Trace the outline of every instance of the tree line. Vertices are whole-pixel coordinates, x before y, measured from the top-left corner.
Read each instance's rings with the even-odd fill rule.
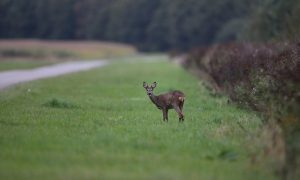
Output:
[[[179,49],[186,50],[196,46],[208,45],[213,43],[243,40],[247,37],[255,39],[268,39],[278,35],[282,31],[281,26],[287,26],[280,21],[289,19],[289,24],[292,28],[297,23],[298,29],[289,30],[293,32],[299,29],[299,5],[295,0],[289,0],[285,1],[281,0],[255,0],[251,1],[243,0],[132,0],[21,0],[0,0],[0,38],[30,38],[53,39],[79,39],[113,41],[123,42],[136,45],[140,50],[151,51],[161,51],[173,49]],[[288,17],[281,17],[282,11],[291,8],[292,10]],[[274,28],[267,25],[277,23]],[[271,19],[269,12],[273,13]]]

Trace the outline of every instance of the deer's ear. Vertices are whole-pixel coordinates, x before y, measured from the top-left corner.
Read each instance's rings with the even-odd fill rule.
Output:
[[[143,82],[143,87],[146,88],[147,86],[146,82]]]
[[[151,86],[153,87],[151,88],[155,88],[157,84],[155,81]]]

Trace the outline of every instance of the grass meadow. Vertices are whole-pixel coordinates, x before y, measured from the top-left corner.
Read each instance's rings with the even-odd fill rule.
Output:
[[[62,41],[46,40],[24,39],[18,39],[12,40],[0,39],[0,60],[4,58],[9,59],[16,58],[35,59],[39,60],[44,59],[50,60],[65,59],[93,59],[106,58],[121,57],[135,54],[136,52],[135,47],[129,45],[118,43],[105,42],[93,41]]]
[[[251,135],[257,132],[261,124],[260,118],[256,114],[229,104],[226,97],[213,97],[198,80],[181,68],[161,58],[156,61],[143,61],[141,57],[136,63],[114,61],[110,65],[97,69],[18,85],[0,92],[0,179],[223,179],[274,179],[273,175],[265,165],[250,161],[260,148],[255,137]],[[186,118],[184,123],[180,123],[174,110],[169,111],[169,123],[162,122],[162,113],[151,103],[142,86],[143,81],[149,82],[157,81],[156,94],[173,89],[179,89],[186,93],[186,102],[184,108]],[[240,123],[247,131],[242,129]]]
[[[30,59],[4,59],[0,60],[0,72],[3,71],[13,70],[22,69],[30,69],[39,67],[54,64],[59,62],[58,60],[48,61],[41,61]]]

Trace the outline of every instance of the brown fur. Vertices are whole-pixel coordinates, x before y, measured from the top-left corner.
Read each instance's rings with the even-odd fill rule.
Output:
[[[182,102],[184,102],[185,98],[186,97],[179,97],[178,100]]]

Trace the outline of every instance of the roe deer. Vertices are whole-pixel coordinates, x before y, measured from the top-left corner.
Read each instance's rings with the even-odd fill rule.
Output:
[[[145,88],[150,99],[157,107],[157,108],[162,110],[163,114],[163,121],[168,121],[168,110],[171,109],[175,109],[178,114],[179,118],[179,122],[184,121],[183,108],[185,97],[184,93],[180,91],[177,90],[168,92],[168,93],[157,95],[159,96],[154,95],[153,91],[157,84],[155,81],[150,87],[146,82],[143,82],[143,87]]]

